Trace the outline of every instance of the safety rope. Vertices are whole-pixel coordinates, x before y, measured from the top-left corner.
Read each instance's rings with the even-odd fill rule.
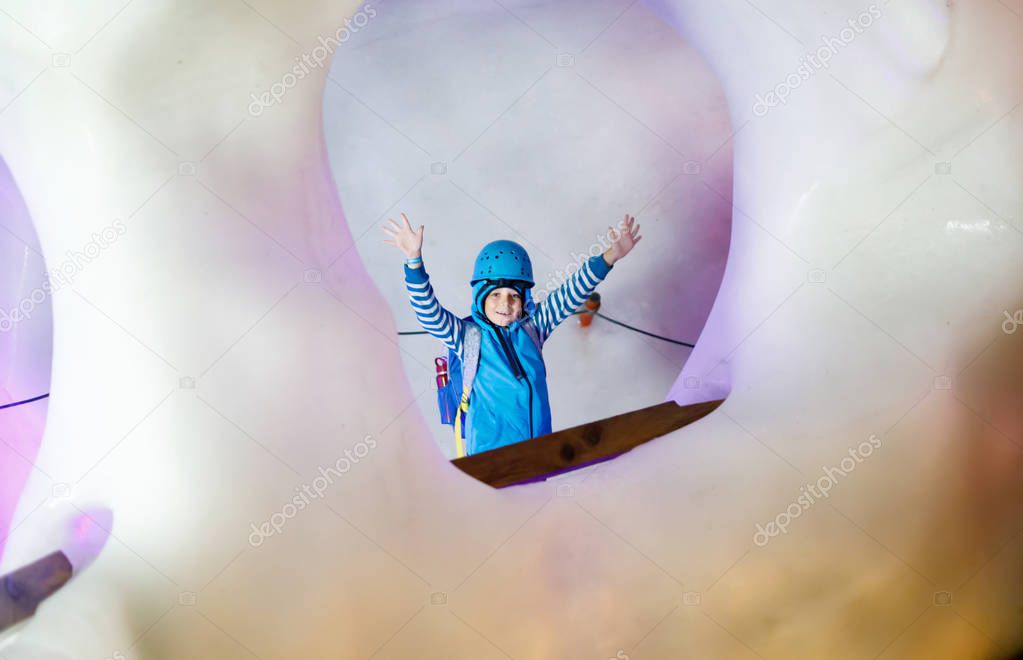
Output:
[[[624,323],[596,311],[595,315],[612,323],[647,336],[678,345],[694,348],[694,344],[666,337],[649,332]],[[429,334],[425,331],[402,331],[397,333],[399,336],[412,335]],[[572,315],[586,314],[591,313],[584,311],[572,312]]]

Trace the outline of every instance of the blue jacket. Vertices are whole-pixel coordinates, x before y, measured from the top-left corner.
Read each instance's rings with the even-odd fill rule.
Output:
[[[524,304],[524,317],[503,328],[492,324],[483,312],[482,301],[491,288],[486,281],[477,282],[473,287],[471,317],[481,329],[480,357],[466,418],[466,454],[473,454],[550,433],[552,429],[545,367],[542,355],[521,326],[527,316],[532,317],[542,345],[558,325],[580,307],[611,270],[600,254],[590,258],[557,289],[536,306],[527,288]],[[413,309],[422,328],[461,356],[465,324],[472,321],[457,317],[438,303],[424,267],[413,269],[406,265],[404,269],[406,286]]]

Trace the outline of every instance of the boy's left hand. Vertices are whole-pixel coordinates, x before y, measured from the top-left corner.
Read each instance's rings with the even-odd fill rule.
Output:
[[[623,230],[619,232],[609,226],[609,237],[612,241],[610,248],[604,253],[604,257],[608,264],[612,265],[618,260],[627,255],[640,240],[639,230],[640,226],[635,223],[635,218],[626,214],[624,222],[620,224]]]

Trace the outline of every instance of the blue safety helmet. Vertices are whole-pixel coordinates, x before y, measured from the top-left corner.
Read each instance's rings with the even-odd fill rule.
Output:
[[[470,284],[474,284],[482,280],[516,280],[524,282],[529,289],[534,286],[531,261],[525,249],[516,242],[508,240],[498,240],[485,245],[480,252],[476,259]]]

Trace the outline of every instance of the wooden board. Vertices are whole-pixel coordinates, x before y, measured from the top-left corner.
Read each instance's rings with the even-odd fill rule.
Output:
[[[496,488],[545,479],[554,475],[615,457],[653,439],[685,426],[705,416],[720,406],[723,399],[682,406],[670,401],[574,427],[510,445],[456,459],[451,462],[464,472]]]

